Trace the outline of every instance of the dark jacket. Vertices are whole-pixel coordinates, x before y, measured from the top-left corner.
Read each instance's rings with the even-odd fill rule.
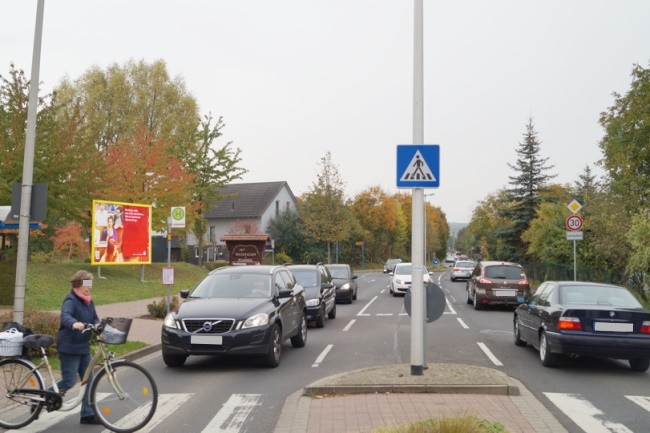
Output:
[[[83,300],[77,296],[71,291],[64,300],[61,311],[60,326],[57,337],[57,351],[66,354],[84,355],[90,353],[90,342],[91,332],[83,332],[72,329],[72,325],[76,322],[89,323],[95,324],[100,322],[92,300],[88,305],[84,304]]]

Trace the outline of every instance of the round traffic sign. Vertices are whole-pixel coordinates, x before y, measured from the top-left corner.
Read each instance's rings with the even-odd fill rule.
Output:
[[[572,231],[578,231],[582,229],[583,225],[583,219],[578,215],[572,215],[567,218],[566,223],[567,228]]]

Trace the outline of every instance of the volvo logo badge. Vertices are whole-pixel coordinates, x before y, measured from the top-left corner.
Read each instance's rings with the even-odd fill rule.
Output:
[[[203,331],[206,332],[210,332],[212,329],[213,324],[210,322],[204,322],[202,326]]]
[[[615,316],[615,312],[614,311],[610,311],[609,313],[610,317],[614,317]]]

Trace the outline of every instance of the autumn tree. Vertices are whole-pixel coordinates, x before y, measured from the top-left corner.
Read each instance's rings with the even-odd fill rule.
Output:
[[[390,257],[407,257],[406,247],[407,243],[408,224],[402,207],[396,196],[389,196],[380,186],[373,186],[356,195],[350,205],[351,212],[369,238],[362,239],[366,242],[366,253],[370,261],[380,262]]]
[[[171,207],[183,203],[190,203],[193,190],[192,183],[196,176],[173,154],[172,143],[156,136],[143,126],[137,132],[133,138],[124,140],[110,146],[106,151],[105,159],[107,163],[102,172],[96,174],[102,179],[102,186],[96,190],[96,196],[105,200],[130,203],[152,204],[152,230],[157,231],[165,231]]]
[[[240,179],[246,170],[239,166],[241,160],[240,149],[231,147],[233,143],[229,142],[217,147],[215,141],[222,135],[221,131],[225,125],[221,117],[213,125],[213,119],[211,115],[207,115],[202,120],[193,137],[192,146],[186,155],[188,171],[194,175],[193,182],[193,192],[190,203],[195,212],[187,221],[193,221],[194,234],[197,240],[198,251],[203,252],[207,227],[206,214],[223,196],[219,191],[224,186],[234,180]],[[203,253],[199,254],[198,266],[202,265]]]
[[[540,154],[541,150],[541,143],[538,138],[538,134],[534,128],[532,118],[530,118],[522,141],[516,150],[517,156],[515,164],[507,164],[511,169],[515,171],[515,175],[509,177],[509,186],[505,199],[510,202],[509,206],[505,207],[503,215],[508,221],[508,225],[499,233],[499,237],[504,241],[504,245],[507,249],[507,256],[502,258],[518,261],[524,259],[526,252],[526,246],[521,236],[528,228],[535,217],[538,208],[542,202],[542,195],[546,188],[548,181],[556,176],[547,173],[554,167],[547,164],[548,158],[542,158]]]
[[[346,240],[349,236],[349,226],[350,214],[344,199],[344,184],[339,174],[337,166],[333,162],[329,151],[321,160],[320,171],[317,176],[317,180],[313,182],[308,192],[304,194],[301,209],[301,215],[307,236],[319,241],[327,242],[327,255],[328,263],[331,263],[331,243]]]
[[[68,225],[56,228],[54,236],[52,238],[54,246],[53,250],[67,260],[79,260],[88,257],[88,249],[87,244],[82,236],[82,226],[78,223],[70,223]]]

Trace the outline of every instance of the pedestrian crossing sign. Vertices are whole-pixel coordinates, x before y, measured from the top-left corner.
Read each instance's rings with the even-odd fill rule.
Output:
[[[440,169],[439,158],[440,152],[439,145],[397,145],[397,188],[435,188],[439,187],[439,175]]]

